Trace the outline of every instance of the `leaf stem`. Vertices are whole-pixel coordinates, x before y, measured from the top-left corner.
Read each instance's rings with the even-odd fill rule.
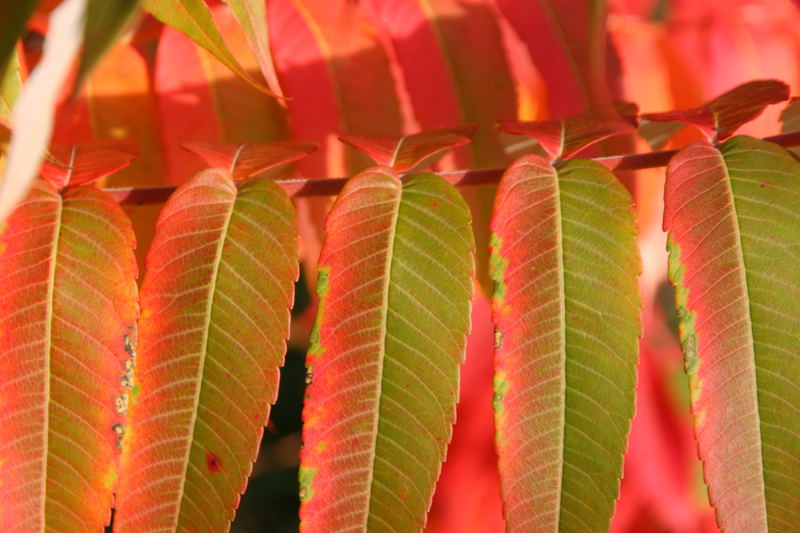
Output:
[[[349,178],[341,177],[337,178],[296,178],[275,180],[287,193],[291,197],[332,196],[337,194]],[[679,150],[669,150],[643,153],[598,157],[593,159],[614,171],[634,170],[666,166],[671,158]],[[119,203],[138,205],[163,203],[177,187],[171,186],[163,187],[124,187],[103,189]],[[492,168],[490,169],[471,169],[441,172],[436,173],[454,186],[465,186],[497,183],[504,172],[505,168]],[[762,139],[786,147],[800,146],[800,131],[766,137]]]

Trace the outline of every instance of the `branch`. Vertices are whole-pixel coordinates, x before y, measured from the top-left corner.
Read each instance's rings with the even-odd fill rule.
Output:
[[[614,171],[634,170],[666,166],[671,158],[679,150],[669,150],[644,153],[599,157],[593,159]],[[274,180],[292,197],[332,196],[337,194],[349,178],[291,178],[293,179]],[[171,187],[147,187],[143,188],[125,187],[103,189],[120,203],[139,205],[164,203],[176,187]],[[497,183],[504,172],[505,168],[475,169],[440,172],[436,173],[454,186],[467,186]],[[784,147],[800,146],[800,131],[763,138]]]

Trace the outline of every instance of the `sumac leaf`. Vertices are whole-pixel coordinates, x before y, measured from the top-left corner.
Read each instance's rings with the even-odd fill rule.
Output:
[[[121,404],[128,392],[122,382],[132,347],[132,330],[137,316],[135,244],[131,224],[118,205],[106,194],[92,187],[73,187],[60,191],[46,180],[36,180],[29,194],[5,222],[0,237],[0,429],[0,530],[7,532],[53,531],[100,533],[109,520],[116,474],[118,438],[123,427]]]
[[[269,35],[267,21],[266,1],[260,0],[228,0],[228,5],[245,34],[250,47],[257,58],[260,69],[270,89],[275,96],[282,97],[282,92],[273,61],[269,43]]]
[[[205,0],[141,0],[141,6],[159,20],[190,37],[196,44],[209,52],[234,73],[255,88],[267,94],[277,96],[244,69],[228,47],[220,31],[214,23],[210,10],[206,4]]]
[[[270,143],[242,143],[210,142],[186,142],[182,144],[183,148],[193,153],[205,161],[209,166],[227,169],[235,179],[243,179],[260,173],[275,166],[300,159],[312,152],[316,149],[316,144],[302,141],[285,141]]]
[[[301,495],[301,529],[307,532],[357,530],[421,531],[452,430],[458,393],[458,372],[465,353],[465,338],[468,331],[474,253],[468,208],[456,190],[433,174],[418,174],[402,183],[389,168],[375,167],[350,179],[338,197],[327,220],[317,290],[320,300],[307,361],[308,388],[303,415],[304,423],[300,473]]]
[[[379,165],[388,166],[400,172],[408,171],[416,167],[426,159],[449,149],[468,144],[477,129],[476,124],[430,131],[398,137],[378,137],[344,136],[339,139],[365,152]]]
[[[676,301],[697,440],[711,502],[716,509],[718,525],[725,531],[792,530],[800,521],[800,444],[800,362],[796,356],[800,351],[800,166],[787,150],[767,142],[741,136],[726,141],[719,149],[704,143],[691,144],[673,157],[668,168],[665,195],[664,229],[668,231],[669,275],[676,288]]]
[[[543,157],[525,156],[508,168],[499,186],[492,225],[493,316],[495,323],[495,423],[504,511],[509,531],[607,531],[619,489],[623,455],[634,408],[638,338],[641,332],[637,275],[641,268],[636,242],[635,219],[630,195],[610,172],[595,162],[577,159],[553,167]]]
[[[124,439],[116,504],[115,531],[227,531],[255,460],[270,404],[277,398],[279,367],[283,364],[294,281],[298,274],[296,233],[293,210],[286,194],[271,179],[250,179],[237,187],[230,174],[219,168],[202,172],[176,190],[161,213],[147,260],[147,271],[142,288],[136,383],[131,399],[129,429]]]
[[[636,115],[637,111],[635,104],[621,103],[617,110],[608,107],[592,110],[563,119],[540,121],[500,121],[499,125],[502,130],[513,134],[529,136],[536,140],[552,159],[566,159],[583,149],[606,138],[634,131],[637,125]]]
[[[138,155],[138,150],[134,141],[99,141],[92,143],[68,146],[55,146],[51,147],[43,162],[41,175],[60,189],[69,185],[85,185],[90,184],[129,165]]]
[[[710,141],[722,141],[735,134],[738,128],[759,116],[767,106],[789,100],[789,87],[784,82],[776,80],[757,80],[740,85],[697,108],[656,113],[644,114],[641,118],[655,122],[679,122],[696,127],[703,132]]]

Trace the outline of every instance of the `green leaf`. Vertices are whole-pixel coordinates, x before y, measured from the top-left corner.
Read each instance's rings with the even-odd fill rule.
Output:
[[[280,85],[270,49],[266,5],[265,0],[228,0],[227,3],[246,35],[247,40],[257,59],[261,71],[270,89],[275,96],[282,97],[283,95]]]
[[[141,6],[159,20],[190,37],[196,44],[209,52],[233,72],[254,87],[273,96],[277,96],[251,76],[239,63],[228,48],[222,35],[214,23],[209,9],[204,0],[142,0]]]
[[[12,59],[17,42],[24,32],[27,22],[37,5],[38,0],[0,0],[0,13],[2,13],[2,17],[0,17],[0,72],[5,72]]]
[[[73,87],[73,94],[77,93],[83,83],[100,60],[119,38],[126,25],[135,14],[138,0],[87,0],[88,3],[84,33],[84,45],[79,61],[79,66]]]
[[[13,106],[22,88],[22,82],[20,74],[20,68],[18,56],[14,51],[0,82],[0,124],[11,130],[12,114]]]
[[[132,349],[131,330],[138,313],[133,231],[129,220],[109,195],[91,187],[69,187],[61,191],[51,182],[36,179],[29,194],[0,228],[0,440],[0,531],[55,531],[67,533],[98,532],[109,522],[116,471],[118,441],[123,424],[121,405],[127,396],[123,380],[127,375],[128,349]]]
[[[136,385],[131,400],[128,431],[125,435],[116,503],[115,529],[118,533],[153,531],[226,531],[245,488],[278,387],[279,367],[283,365],[294,283],[298,276],[297,239],[293,208],[285,192],[269,179],[251,179],[237,186],[227,171],[209,168],[178,188],[162,210],[147,260],[148,269],[141,291],[142,314],[139,324],[139,351],[136,364]]]
[[[622,461],[634,407],[638,338],[641,333],[637,276],[641,268],[636,242],[635,219],[630,195],[609,171],[594,161],[575,159],[555,167],[539,156],[525,156],[513,164],[503,176],[497,194],[493,219],[491,274],[495,282],[492,311],[495,324],[495,391],[494,402],[497,446],[505,517],[509,532],[607,531],[618,495]]]
[[[725,531],[790,531],[800,522],[800,382],[800,214],[800,164],[784,149],[768,142],[741,136],[730,139],[718,149],[706,143],[693,143],[674,156],[667,170],[664,228],[669,231],[670,279],[677,287],[676,300],[696,433],[712,505],[716,508],[718,525]]]
[[[327,234],[320,257],[318,291],[320,302],[307,360],[308,389],[303,415],[304,423],[300,473],[301,495],[301,527],[306,531],[417,531],[422,530],[451,432],[458,393],[458,372],[465,353],[465,336],[469,329],[474,248],[468,208],[455,188],[433,174],[419,174],[402,183],[391,169],[377,166],[350,179],[336,201],[326,221]]]

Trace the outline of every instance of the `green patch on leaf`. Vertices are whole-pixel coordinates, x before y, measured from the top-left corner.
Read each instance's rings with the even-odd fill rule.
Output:
[[[317,472],[316,469],[301,466],[299,470],[299,483],[300,487],[299,494],[300,501],[306,502],[312,499],[314,495],[314,491],[312,485]]]
[[[307,354],[310,356],[318,356],[322,354],[324,349],[321,343],[320,330],[324,318],[324,299],[330,289],[329,281],[330,271],[330,267],[320,267],[318,271],[318,277],[316,289],[317,294],[320,299],[318,305],[318,310],[316,316],[315,321],[309,336],[309,341],[310,345]]]
[[[684,357],[684,364],[686,372],[689,377],[689,381],[692,398],[695,401],[700,390],[700,385],[697,380],[697,373],[700,362],[697,351],[697,333],[695,328],[696,314],[688,309],[688,289],[684,284],[685,271],[680,259],[681,248],[674,241],[670,233],[667,242],[667,248],[669,253],[668,264],[668,272],[671,283],[675,286],[675,295],[676,309],[679,322],[679,335]]]
[[[503,258],[500,253],[502,245],[502,240],[497,234],[492,233],[490,240],[490,249],[491,251],[489,269],[489,274],[494,283],[492,298],[496,307],[499,308],[503,302],[507,291],[507,287],[504,281],[504,274],[508,264],[508,260]]]
[[[503,403],[506,395],[510,387],[510,383],[506,378],[504,373],[498,372],[494,379],[493,385],[494,393],[492,403],[493,408],[497,415],[501,415],[503,412]]]

